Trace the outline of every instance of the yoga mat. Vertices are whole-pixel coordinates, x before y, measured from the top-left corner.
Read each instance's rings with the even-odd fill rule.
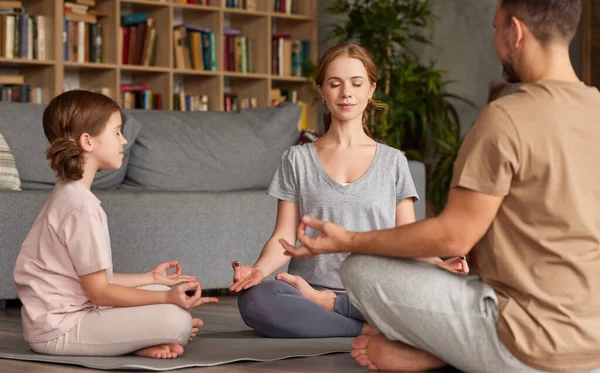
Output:
[[[183,355],[175,359],[163,360],[139,357],[132,355],[113,357],[61,356],[42,355],[34,352],[22,338],[17,338],[4,346],[0,352],[0,358],[19,360],[54,363],[75,365],[104,370],[120,370],[133,369],[153,371],[166,371],[194,367],[213,366],[241,361],[270,361],[290,358],[315,356],[338,352],[350,352],[352,338],[297,339],[279,339],[263,338],[254,331],[246,331],[199,334],[196,339],[184,347],[185,351]]]

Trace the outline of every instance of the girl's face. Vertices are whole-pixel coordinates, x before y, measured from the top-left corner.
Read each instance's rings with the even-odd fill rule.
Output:
[[[349,57],[339,57],[331,62],[327,69],[324,80],[322,85],[318,87],[319,92],[333,118],[343,122],[347,122],[358,118],[362,121],[362,115],[375,89],[375,83],[370,82],[365,68],[361,60]]]
[[[91,138],[93,152],[92,153],[100,169],[117,169],[121,167],[124,156],[124,151],[123,147],[127,144],[127,141],[121,133],[121,116],[120,112],[114,112],[111,116],[103,131],[97,136]]]

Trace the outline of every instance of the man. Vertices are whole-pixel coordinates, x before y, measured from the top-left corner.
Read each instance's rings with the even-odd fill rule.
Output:
[[[517,93],[499,99],[487,105],[466,137],[456,162],[448,203],[440,216],[393,229],[369,232],[349,232],[341,226],[304,217],[298,229],[301,248],[282,242],[289,256],[306,256],[335,252],[349,252],[369,255],[352,255],[342,264],[341,277],[352,302],[382,334],[358,337],[353,342],[353,356],[361,365],[380,370],[424,370],[450,364],[466,372],[600,372],[600,93],[579,81],[571,65],[568,48],[576,30],[581,12],[581,0],[500,0],[494,20],[496,34],[494,45],[508,81],[524,83]],[[429,256],[465,256],[476,243],[481,277],[456,275],[407,258]],[[306,232],[307,227],[320,232],[317,236]]]

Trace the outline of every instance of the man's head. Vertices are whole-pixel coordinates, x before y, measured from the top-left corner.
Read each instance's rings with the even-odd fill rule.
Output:
[[[575,35],[581,14],[581,0],[500,0],[494,20],[494,25],[496,32],[494,47],[503,65],[505,78],[508,82],[513,83],[521,82],[523,71],[529,68],[524,61],[526,55],[528,61],[534,61],[536,51],[546,49],[550,47],[559,47],[568,50],[568,46]]]

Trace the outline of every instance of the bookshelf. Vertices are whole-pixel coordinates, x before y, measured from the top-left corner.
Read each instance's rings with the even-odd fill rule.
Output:
[[[196,0],[196,4],[180,4],[181,0],[96,0],[93,8],[98,14],[97,21],[102,29],[101,63],[77,61],[77,57],[68,61],[64,60],[65,46],[63,42],[65,9],[63,0],[21,0],[25,12],[33,16],[43,16],[45,35],[45,60],[0,57],[0,75],[23,75],[26,84],[41,88],[43,103],[48,103],[51,98],[65,90],[76,88],[95,90],[104,89],[104,93],[121,103],[121,85],[145,85],[152,93],[161,95],[161,110],[176,110],[176,94],[183,90],[186,95],[207,96],[207,110],[222,111],[226,109],[225,96],[229,93],[234,93],[241,98],[253,98],[255,106],[262,107],[272,105],[276,89],[294,91],[294,97],[306,104],[307,128],[316,129],[318,125],[316,93],[304,76],[273,74],[273,35],[283,35],[287,38],[307,41],[303,57],[315,63],[317,58],[318,39],[317,34],[317,0],[253,0],[253,9],[231,8],[230,0],[205,0],[206,5],[202,5],[202,0]],[[214,70],[177,66],[174,32],[179,25],[211,29],[214,33]],[[122,20],[125,15],[144,12],[148,18],[152,18],[156,36],[152,58],[153,64],[124,63]],[[251,40],[248,44],[247,64],[252,67],[252,72],[229,71],[225,65],[226,41],[224,29],[228,27],[239,30],[244,37]],[[275,10],[275,1],[294,5],[295,15]],[[234,0],[243,3],[251,0]]]

